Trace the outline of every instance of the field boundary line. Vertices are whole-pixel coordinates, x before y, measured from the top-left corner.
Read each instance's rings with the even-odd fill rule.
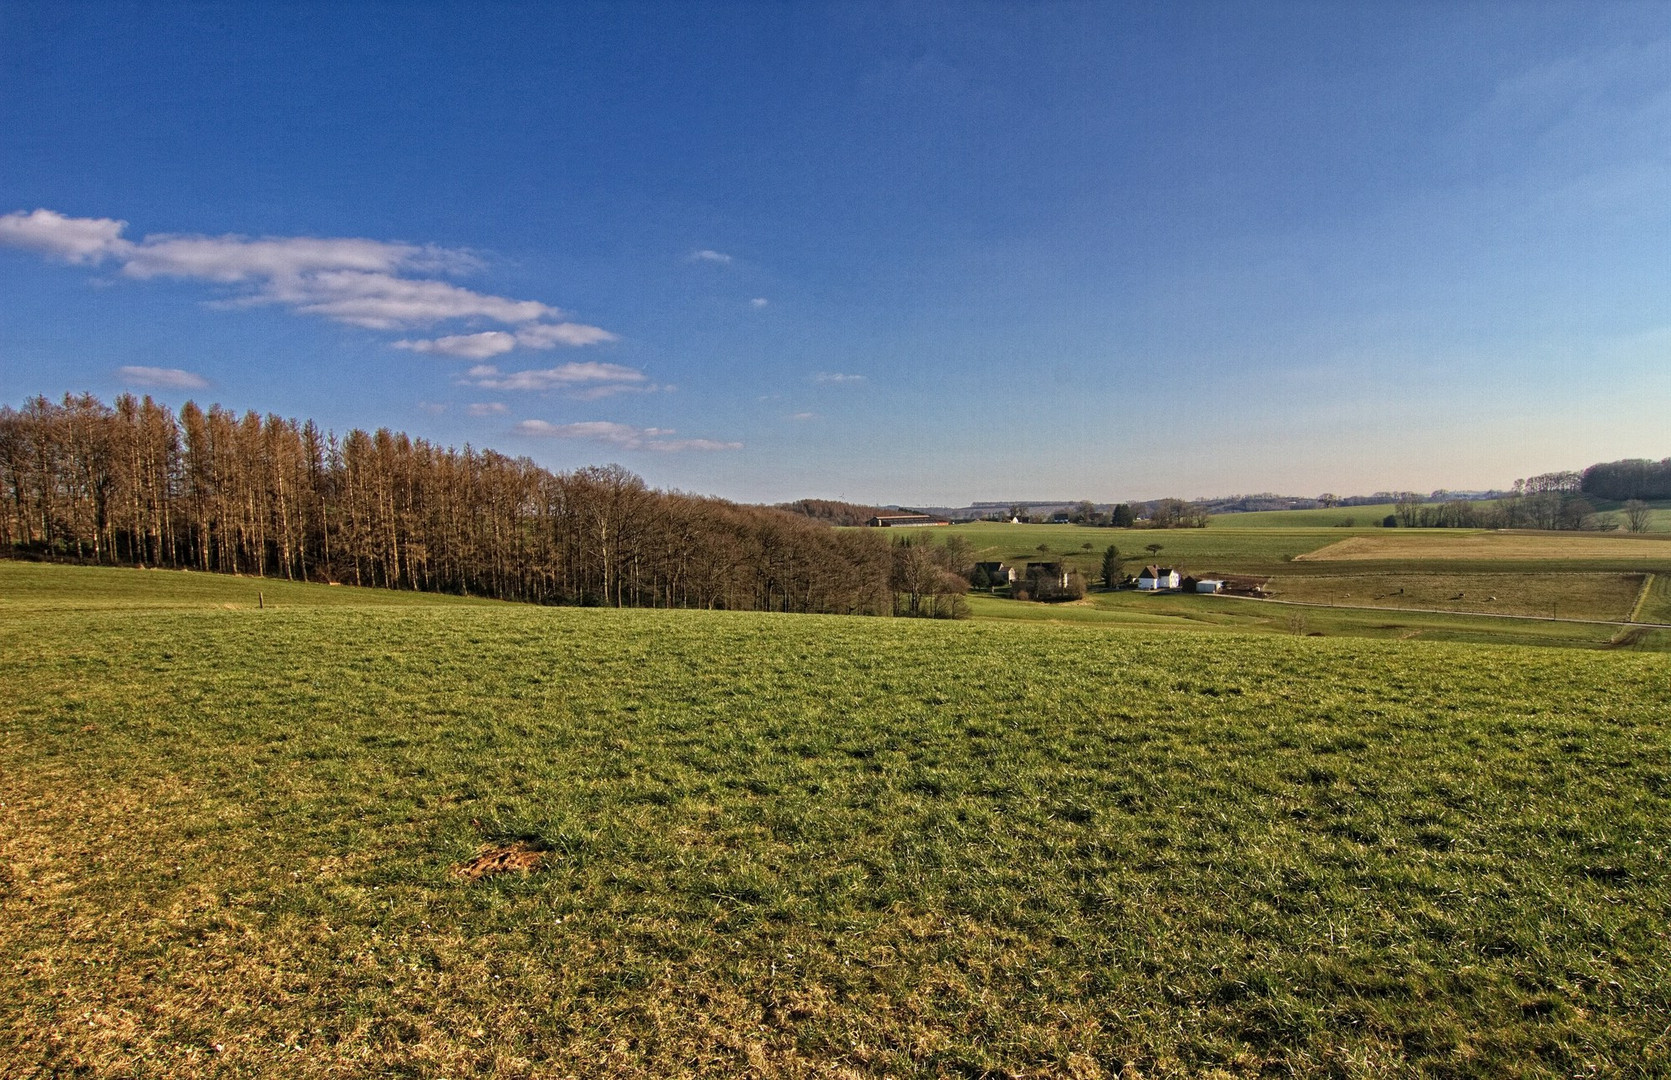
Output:
[[[1651,571],[1645,573],[1643,582],[1640,588],[1636,599],[1629,613],[1630,621],[1637,622],[1644,606],[1648,600],[1654,584],[1656,575]]]

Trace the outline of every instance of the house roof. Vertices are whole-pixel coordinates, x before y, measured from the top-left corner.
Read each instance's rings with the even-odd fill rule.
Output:
[[[1153,565],[1144,566],[1143,570],[1138,577],[1147,577],[1157,579],[1161,577],[1168,577],[1176,572],[1173,568],[1167,567],[1160,567]]]

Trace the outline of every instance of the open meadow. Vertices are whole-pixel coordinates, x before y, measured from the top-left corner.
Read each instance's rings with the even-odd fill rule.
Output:
[[[1662,655],[1335,638],[713,612],[546,608],[194,575],[0,563],[0,1073],[8,1077],[376,1076],[1660,1076],[1671,1070],[1670,678]],[[483,875],[468,860],[492,852],[528,871]]]

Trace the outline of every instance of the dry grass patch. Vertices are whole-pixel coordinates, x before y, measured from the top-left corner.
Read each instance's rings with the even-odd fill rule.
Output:
[[[485,847],[472,857],[452,867],[451,876],[471,881],[506,873],[517,873],[526,874],[538,869],[548,855],[547,851],[531,843],[519,841],[512,843]]]

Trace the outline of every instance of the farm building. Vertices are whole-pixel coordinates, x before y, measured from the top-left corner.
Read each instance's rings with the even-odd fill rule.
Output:
[[[990,583],[996,585],[1015,582],[1018,576],[1015,569],[1001,562],[977,562],[976,567],[977,572],[984,571],[987,579]]]
[[[1036,593],[1042,590],[1053,590],[1066,589],[1069,584],[1069,573],[1060,562],[1029,562],[1026,567],[1025,576],[1028,584]]]
[[[867,522],[870,527],[912,527],[949,525],[948,521],[924,514],[906,513],[876,515]]]
[[[1180,575],[1176,569],[1148,565],[1138,574],[1136,586],[1140,591],[1156,591],[1180,588]]]
[[[1189,575],[1182,578],[1181,587],[1185,592],[1209,594],[1215,594],[1222,591],[1225,584],[1222,579]]]

